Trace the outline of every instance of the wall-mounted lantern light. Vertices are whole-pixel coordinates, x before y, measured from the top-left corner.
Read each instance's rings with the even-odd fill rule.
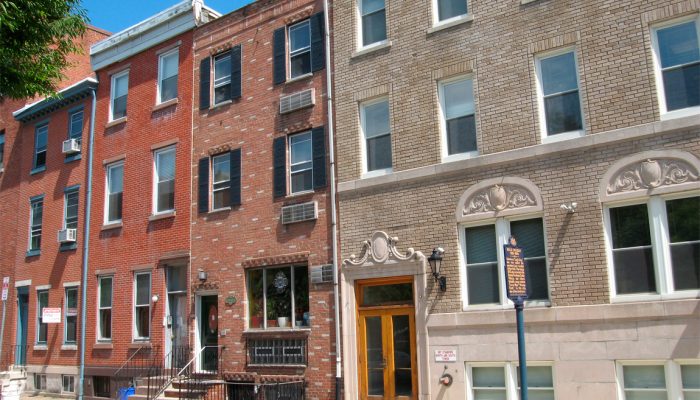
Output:
[[[445,293],[446,289],[446,277],[441,275],[440,273],[442,261],[443,259],[444,249],[440,247],[436,247],[428,259],[432,273],[435,279],[438,283],[440,291]]]

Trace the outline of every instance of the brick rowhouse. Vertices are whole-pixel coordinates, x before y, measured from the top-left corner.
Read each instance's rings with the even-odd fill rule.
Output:
[[[195,109],[193,119],[192,194],[192,311],[197,322],[192,325],[193,342],[198,349],[208,346],[219,346],[222,373],[235,390],[245,391],[246,383],[305,382],[307,399],[327,399],[334,395],[335,354],[332,280],[311,278],[331,262],[329,170],[327,155],[326,99],[322,1],[280,1],[255,2],[195,30]],[[202,363],[213,356],[205,348]],[[217,321],[214,325],[203,326],[205,321]],[[327,279],[333,272],[326,267]]]

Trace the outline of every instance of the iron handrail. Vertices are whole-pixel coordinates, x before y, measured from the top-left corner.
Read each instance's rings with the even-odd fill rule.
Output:
[[[139,352],[145,348],[146,347],[139,347],[122,365],[118,368],[114,374],[115,377],[118,376],[119,372],[126,367],[126,366]]]
[[[182,369],[178,371],[178,373],[173,376],[163,385],[159,389],[151,399],[157,399],[167,388],[170,384],[181,376],[192,364],[192,363],[196,361],[204,350],[208,348],[223,348],[223,345],[217,345],[215,346],[205,346],[199,349],[199,350]]]

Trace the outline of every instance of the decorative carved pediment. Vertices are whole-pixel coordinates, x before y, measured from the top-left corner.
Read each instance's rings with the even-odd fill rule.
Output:
[[[542,210],[541,196],[537,187],[531,182],[521,178],[506,177],[485,180],[469,188],[460,198],[457,209],[456,216],[458,222],[469,220],[495,217],[495,216],[526,212],[538,211]]]
[[[408,248],[405,253],[400,252],[396,247],[398,241],[398,237],[389,237],[385,232],[377,231],[372,236],[370,240],[366,240],[362,242],[361,251],[360,255],[351,254],[350,258],[344,260],[344,265],[353,265],[358,266],[370,262],[377,264],[383,264],[390,260],[403,261],[416,260],[423,254],[415,251],[413,248]]]

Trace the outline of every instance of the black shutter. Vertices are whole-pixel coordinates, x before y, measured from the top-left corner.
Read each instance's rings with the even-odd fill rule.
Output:
[[[241,148],[230,151],[230,199],[231,203],[230,206],[237,206],[241,204]]]
[[[282,27],[274,31],[273,38],[273,80],[274,84],[284,83],[286,79],[286,27]]]
[[[273,193],[274,197],[284,197],[286,194],[286,136],[282,136],[274,139],[273,144]]]
[[[209,211],[209,206],[208,202],[209,198],[209,157],[199,159],[198,195],[198,212],[204,213]]]
[[[204,110],[209,108],[210,104],[210,65],[211,59],[208,57],[200,61],[200,110]]]
[[[310,19],[311,43],[311,68],[313,72],[324,69],[325,64],[325,56],[324,35],[325,31],[324,16],[323,12],[312,15]]]
[[[313,165],[313,183],[314,189],[317,189],[326,187],[326,152],[325,131],[323,126],[319,127],[313,128],[312,133],[312,143]]]
[[[242,56],[241,45],[232,48],[231,53],[231,99],[237,99],[241,97],[241,83],[242,76],[241,72],[242,70],[241,66]]]

